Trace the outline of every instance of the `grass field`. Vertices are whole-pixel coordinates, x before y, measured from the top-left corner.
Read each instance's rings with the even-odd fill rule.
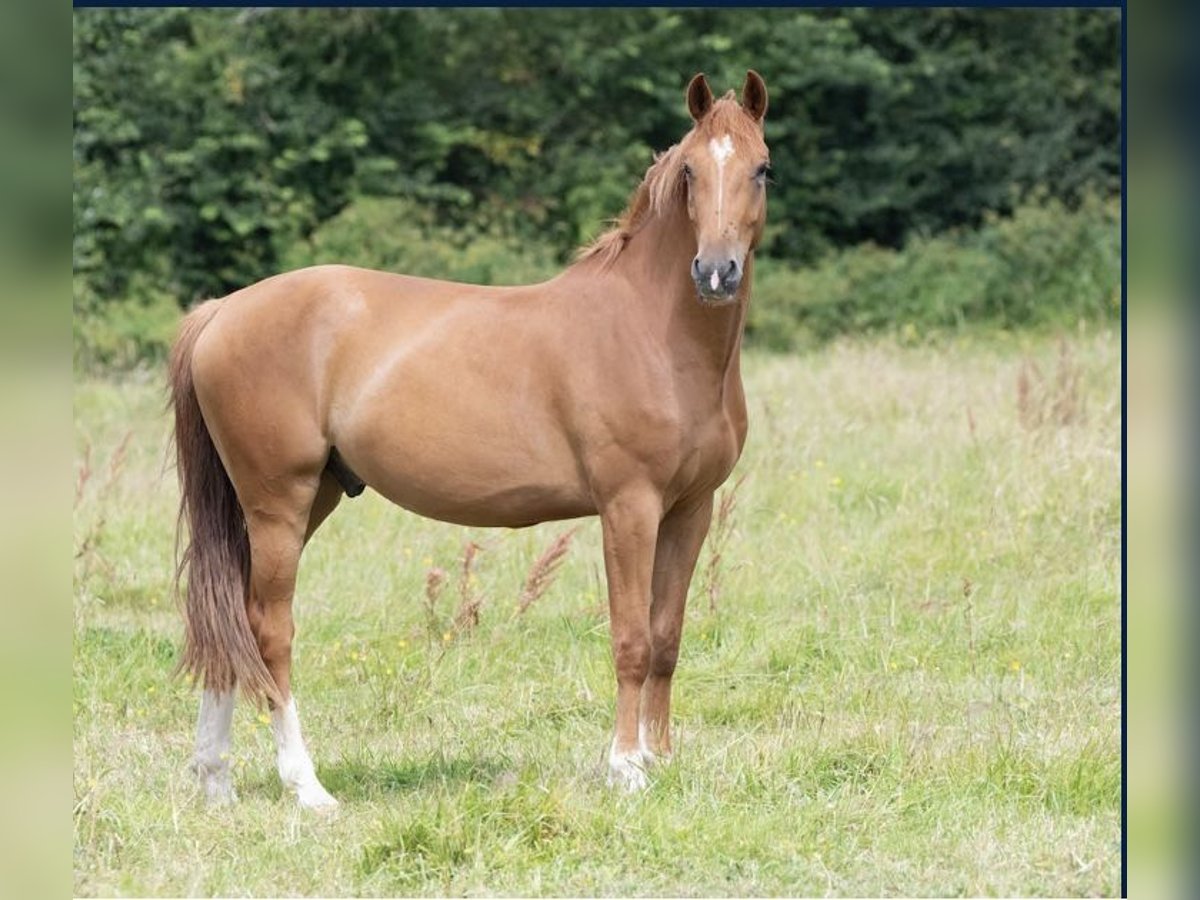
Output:
[[[74,650],[74,863],[77,894],[368,895],[1116,895],[1120,889],[1120,463],[1119,334],[1085,329],[1068,336],[972,335],[920,344],[843,342],[801,357],[747,356],[745,366],[752,435],[735,476],[744,475],[712,564],[712,537],[694,583],[675,690],[676,758],[641,796],[613,795],[603,785],[614,693],[596,520],[585,520],[549,592],[518,614],[520,588],[534,560],[570,523],[506,532],[456,528],[415,518],[370,494],[343,504],[315,538],[300,570],[295,680],[303,720],[321,780],[343,803],[332,821],[303,814],[281,793],[266,718],[243,703],[234,721],[236,807],[206,811],[187,769],[198,696],[171,674],[182,630],[169,593],[176,486],[166,458],[160,375],[78,384],[75,403],[77,473]],[[464,595],[483,599],[478,626],[453,625]],[[433,567],[446,571],[443,593],[429,604],[425,580]],[[464,542],[482,545],[464,576]]]

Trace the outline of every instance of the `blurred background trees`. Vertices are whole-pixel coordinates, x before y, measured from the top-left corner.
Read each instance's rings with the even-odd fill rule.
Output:
[[[728,10],[336,9],[297,10],[94,9],[74,13],[74,260],[77,358],[87,365],[125,365],[160,354],[181,306],[234,289],[288,267],[335,260],[473,281],[519,282],[549,275],[617,213],[653,157],[687,130],[682,88],[701,69],[717,89],[738,87],[750,66],[764,74],[771,93],[767,130],[773,165],[770,220],[749,339],[784,350],[846,331],[908,326],[920,330],[980,321],[1012,326],[1112,314],[1119,268],[1119,12],[1115,10],[974,9]]]

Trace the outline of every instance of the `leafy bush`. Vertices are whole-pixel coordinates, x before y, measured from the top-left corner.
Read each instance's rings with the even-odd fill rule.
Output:
[[[344,263],[414,275],[483,284],[523,284],[541,281],[557,273],[562,266],[548,249],[507,236],[495,228],[469,227],[457,230],[436,224],[432,210],[400,198],[362,198],[328,221],[307,240],[296,243],[284,258],[287,269],[325,263]]]
[[[813,267],[795,270],[768,258],[759,262],[746,342],[784,351],[821,342],[840,334],[896,330],[908,335],[978,323],[1014,328],[1110,317],[1118,312],[1120,264],[1119,202],[1088,197],[1073,211],[1053,198],[1019,208],[1011,217],[990,216],[979,230],[913,240],[900,252],[868,244],[835,253]]]
[[[1119,207],[1117,201],[1087,198],[1075,211],[1052,199],[1018,209],[1012,217],[991,217],[980,230],[915,240],[900,252],[867,244],[830,255],[812,268],[794,268],[768,258],[758,260],[747,331],[747,345],[785,352],[816,345],[840,335],[893,331],[906,340],[931,332],[981,324],[1010,329],[1113,317],[1118,313],[1120,262]],[[495,228],[451,228],[438,224],[430,208],[398,198],[361,198],[284,254],[283,269],[336,262],[444,279],[486,284],[526,284],[552,277],[564,264],[549,247],[520,240]],[[88,298],[85,283],[76,281],[75,364],[82,369],[122,369],[163,360],[179,315],[175,298],[152,287],[146,278],[135,277],[129,299],[103,304]]]
[[[131,282],[132,291],[129,297],[99,305],[88,296],[86,287],[76,278],[76,301],[73,319],[73,348],[74,364],[77,371],[128,370],[140,365],[151,365],[164,362],[180,318],[179,304],[174,296],[154,289],[146,284],[144,279],[136,278]]]
[[[764,74],[772,94],[766,128],[776,180],[762,255],[795,265],[810,265],[834,250],[870,242],[895,249],[922,235],[981,226],[989,211],[1009,214],[1039,184],[1071,204],[1089,189],[1112,196],[1120,186],[1120,12],[1113,9],[769,9],[669,9],[545,10],[533,16],[523,9],[184,9],[78,9],[73,18],[74,271],[102,302],[132,297],[134,272],[154,275],[144,285],[173,294],[182,307],[280,270],[284,253],[360,195],[406,197],[436,210],[440,224],[457,229],[499,229],[566,253],[616,213],[652,158],[688,127],[682,94],[687,77],[703,68],[718,90],[739,85],[751,65]]]

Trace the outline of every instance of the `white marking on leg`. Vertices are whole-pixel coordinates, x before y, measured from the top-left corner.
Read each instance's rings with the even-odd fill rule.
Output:
[[[628,793],[633,793],[647,789],[649,783],[646,774],[646,766],[643,756],[643,751],[640,745],[629,751],[618,752],[616,748],[616,740],[614,736],[608,759],[609,770],[607,781],[608,786],[621,789]]]
[[[646,767],[650,768],[661,763],[666,764],[672,760],[672,754],[668,752],[662,752],[652,749],[649,738],[650,734],[649,725],[642,720],[639,724],[639,745]]]
[[[642,757],[643,765],[648,769],[654,766],[658,761],[658,755],[651,749],[650,742],[650,735],[649,728],[645,721],[639,721],[639,749]]]
[[[337,802],[325,789],[317,779],[312,761],[304,744],[294,697],[284,706],[271,711],[271,720],[277,748],[277,764],[280,777],[285,787],[295,793],[301,806],[321,810],[331,810],[337,806]]]
[[[231,728],[235,697],[232,691],[220,693],[204,690],[202,695],[197,724],[195,752],[191,768],[199,777],[207,802],[214,804],[226,804],[236,800],[236,794],[233,788],[230,762]]]
[[[710,153],[717,165],[717,209],[718,233],[722,232],[723,212],[723,193],[724,171],[726,161],[735,154],[731,136],[726,134],[719,141],[715,138],[710,139],[709,146]],[[712,288],[716,289],[718,285],[714,283]]]

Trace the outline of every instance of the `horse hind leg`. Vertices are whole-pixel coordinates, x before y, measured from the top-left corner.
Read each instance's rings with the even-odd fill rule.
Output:
[[[317,493],[309,513],[304,540],[306,544],[320,525],[326,520],[339,503],[344,492],[342,485],[331,471],[327,470],[322,473]]]
[[[295,629],[292,608],[298,565],[302,549],[310,533],[336,503],[323,488],[325,480],[315,478],[296,483],[286,498],[274,497],[268,502],[248,504],[247,527],[251,550],[251,578],[248,614],[263,660],[279,691],[283,703],[271,705],[271,723],[276,743],[278,772],[285,787],[295,795],[301,807],[330,811],[338,804],[320,782],[303,739],[296,703],[291,691],[291,651]],[[309,527],[315,513],[318,521]]]
[[[204,689],[202,696],[197,725],[195,753],[193,758],[192,769],[199,778],[207,801],[213,805],[222,805],[235,802],[237,798],[232,783],[230,756],[232,719],[234,707],[235,694],[233,690],[220,692]]]

